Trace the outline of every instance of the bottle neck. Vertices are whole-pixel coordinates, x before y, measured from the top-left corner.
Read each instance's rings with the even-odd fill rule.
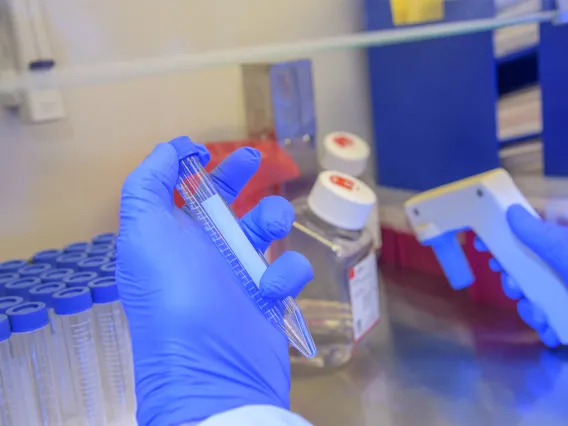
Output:
[[[314,224],[317,228],[321,230],[327,235],[333,237],[338,237],[344,239],[353,241],[359,239],[364,229],[358,230],[349,230],[343,229],[339,227],[329,223],[321,218],[316,214],[308,207],[305,212],[306,218],[310,222]]]

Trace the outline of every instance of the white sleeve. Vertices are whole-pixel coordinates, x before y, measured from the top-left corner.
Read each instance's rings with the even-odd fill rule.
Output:
[[[290,411],[277,407],[266,405],[249,405],[215,415],[198,424],[198,426],[313,426],[300,416]]]

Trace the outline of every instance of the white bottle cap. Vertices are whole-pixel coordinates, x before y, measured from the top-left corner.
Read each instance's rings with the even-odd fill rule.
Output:
[[[369,145],[362,139],[356,135],[345,132],[334,132],[325,136],[323,140],[323,147],[320,159],[320,165],[325,170],[336,170],[349,175],[357,177],[361,175],[367,166],[370,153]]]
[[[373,206],[376,202],[376,196],[373,190],[361,181],[346,174],[335,171],[325,171],[320,173],[307,199],[308,206],[313,213],[326,222],[334,226],[348,230],[358,230],[363,229]]]

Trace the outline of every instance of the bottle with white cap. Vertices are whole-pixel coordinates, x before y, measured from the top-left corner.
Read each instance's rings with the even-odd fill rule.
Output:
[[[315,275],[313,281],[303,290],[298,299],[318,348],[318,355],[310,360],[291,352],[292,363],[317,368],[332,368],[341,366],[350,360],[356,343],[373,328],[379,318],[379,299],[377,264],[372,235],[365,225],[376,201],[376,193],[363,182],[349,175],[334,171],[325,171],[320,173],[309,195],[293,202],[296,214],[296,221],[286,241],[287,248],[301,252],[311,261]]]
[[[320,149],[319,160],[320,167],[324,170],[335,170],[351,176],[357,178],[367,184],[370,188],[374,188],[376,184],[372,172],[368,164],[371,152],[369,145],[364,139],[352,133],[346,132],[333,132],[328,134],[323,138],[322,145]],[[375,203],[366,224],[367,228],[371,231],[376,249],[380,250],[382,244],[379,219],[378,203]]]

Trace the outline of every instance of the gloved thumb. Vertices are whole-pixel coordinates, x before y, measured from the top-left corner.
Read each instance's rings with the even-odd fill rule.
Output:
[[[200,156],[209,154],[203,146],[193,144],[188,137],[179,137],[167,143],[159,143],[150,154],[126,179],[122,189],[122,213],[134,211],[142,211],[156,207],[170,210],[173,205],[173,191],[177,181],[179,164],[179,157],[183,152],[195,149],[199,152]]]
[[[552,223],[544,221],[538,217],[535,217],[520,205],[512,205],[507,212],[507,219],[513,232],[519,239],[524,244],[561,275],[565,281],[568,277],[568,229]]]

